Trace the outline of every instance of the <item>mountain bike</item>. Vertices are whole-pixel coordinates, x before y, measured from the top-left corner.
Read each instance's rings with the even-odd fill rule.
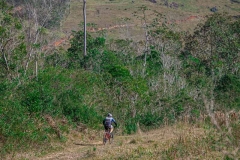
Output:
[[[103,144],[104,146],[107,142],[108,141],[109,141],[110,145],[113,139],[113,132],[111,132],[111,129],[108,129],[107,131],[106,129],[103,135]]]

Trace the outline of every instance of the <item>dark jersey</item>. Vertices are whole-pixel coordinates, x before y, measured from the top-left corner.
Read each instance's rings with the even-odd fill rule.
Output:
[[[111,127],[112,123],[115,123],[116,126],[117,124],[114,118],[110,117],[106,117],[103,121],[103,125],[106,127]]]

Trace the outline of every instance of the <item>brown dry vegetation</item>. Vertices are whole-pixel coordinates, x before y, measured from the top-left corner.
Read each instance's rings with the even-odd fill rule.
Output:
[[[87,23],[91,23],[96,24],[95,28],[88,26],[88,32],[92,32],[108,30],[106,33],[107,39],[127,38],[135,40],[140,40],[145,39],[145,31],[142,27],[142,24],[140,20],[133,16],[133,12],[143,5],[147,6],[151,10],[146,14],[151,14],[155,10],[160,13],[163,14],[166,19],[166,23],[174,30],[179,32],[184,31],[188,31],[192,32],[195,27],[200,23],[202,23],[207,15],[212,14],[210,8],[216,6],[219,12],[227,12],[234,16],[239,15],[239,5],[230,1],[222,0],[214,0],[216,1],[208,0],[200,1],[182,0],[178,1],[180,8],[172,8],[168,6],[164,5],[163,1],[159,0],[155,4],[149,1],[143,0],[134,1],[124,0],[116,0],[112,1],[106,0],[87,0]],[[65,33],[65,38],[62,38],[45,47],[45,49],[52,47],[64,46],[64,48],[68,48],[70,44],[62,44],[69,41],[68,37],[72,30],[80,30],[79,24],[83,23],[82,12],[82,1],[75,0],[71,0],[67,15],[61,24],[61,32]],[[151,23],[153,17],[148,17],[146,22]],[[168,2],[171,3],[176,2],[172,0]],[[127,18],[130,20],[123,20]]]
[[[179,123],[172,126],[167,126],[147,132],[142,132],[132,135],[120,136],[116,135],[112,144],[107,143],[104,147],[102,144],[102,133],[91,131],[86,131],[87,135],[76,131],[71,131],[65,144],[53,143],[48,153],[44,153],[34,154],[28,153],[16,155],[14,159],[44,160],[75,160],[84,159],[88,160],[92,159],[96,160],[111,159],[209,159],[223,159],[224,155],[222,152],[214,150],[214,140],[209,139],[209,135],[214,134],[216,140],[218,137],[214,130],[206,129],[202,126],[195,126],[184,123]]]
[[[141,29],[141,22],[135,17],[133,17],[133,12],[138,10],[138,7],[144,5],[148,7],[151,11],[147,12],[150,13],[154,10],[163,14],[166,18],[167,23],[176,25],[171,26],[173,30],[180,31],[191,31],[199,23],[203,21],[205,16],[211,14],[210,8],[214,7],[216,6],[219,12],[228,12],[233,15],[239,15],[239,5],[228,0],[205,0],[201,1],[197,0],[180,0],[176,1],[170,0],[169,3],[176,2],[179,4],[179,8],[172,8],[168,6],[164,5],[163,1],[159,0],[155,3],[151,3],[150,1],[142,0],[138,0],[133,2],[130,0],[116,0],[112,1],[106,0],[87,0],[87,22],[97,24],[97,27],[102,28],[108,28],[113,26],[124,25],[130,26],[123,28],[121,27],[113,29],[107,34],[108,38],[125,38],[140,39],[144,38],[144,30]],[[80,22],[83,22],[82,17],[82,1],[72,0],[70,6],[70,12],[62,24],[62,29],[65,33],[69,33],[73,30],[79,30],[79,26]],[[149,16],[146,21],[149,23],[153,20]],[[127,21],[123,20],[125,18],[131,18]]]

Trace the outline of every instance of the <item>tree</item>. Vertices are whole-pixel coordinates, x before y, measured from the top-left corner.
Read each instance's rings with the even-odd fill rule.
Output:
[[[136,11],[133,13],[135,17],[141,21],[143,30],[144,30],[144,34],[145,38],[144,42],[143,59],[144,59],[143,66],[144,66],[142,74],[144,76],[146,76],[145,69],[146,71],[147,59],[147,55],[148,57],[151,53],[150,52],[152,38],[150,32],[150,30],[158,26],[159,26],[159,21],[163,18],[161,14],[154,10],[155,11],[149,11],[151,10],[146,7],[148,6],[143,5],[139,7],[138,6],[138,11]],[[148,19],[154,19],[150,22],[147,22]]]
[[[1,56],[0,59],[0,66],[2,66],[0,70],[0,77],[6,77],[10,79],[18,77],[20,77],[20,72],[23,71],[23,66],[22,64],[26,55],[26,45],[24,41],[25,39],[22,23],[16,18],[12,16],[11,11],[11,7],[7,5],[6,1],[1,1],[3,2],[0,2],[1,9],[0,16],[0,51]]]
[[[239,102],[240,90],[239,91],[240,79],[239,66],[240,62],[239,51],[240,42],[239,37],[240,31],[239,29],[240,21],[233,20],[230,16],[219,14],[215,14],[210,17],[207,20],[203,25],[199,25],[194,34],[187,37],[186,41],[185,50],[181,55],[184,61],[184,68],[185,75],[190,85],[196,87],[199,92],[200,101],[203,101],[207,113],[211,119],[212,123],[224,134],[224,129],[217,121],[214,114],[215,110],[224,110],[227,117],[233,109],[239,109],[240,100]],[[230,138],[234,139],[231,133],[231,127],[227,126],[229,132],[227,133]],[[226,125],[230,122],[226,119]]]
[[[25,67],[24,68],[25,76],[29,70],[29,67],[33,69],[35,73],[35,77],[37,77],[39,68],[41,67],[39,62],[42,57],[41,56],[43,51],[42,46],[48,44],[47,40],[50,36],[47,34],[47,30],[55,27],[59,25],[60,21],[63,16],[65,12],[66,7],[69,0],[63,0],[59,1],[53,0],[44,1],[34,0],[5,0],[9,3],[15,7],[20,7],[20,11],[14,11],[14,15],[19,17],[23,21],[24,21],[23,25],[23,29],[25,30],[27,50],[27,54],[24,63]]]
[[[102,37],[98,37],[94,38],[89,34],[87,32],[86,40],[84,39],[85,35],[85,33],[81,30],[79,31],[73,31],[72,34],[73,38],[70,41],[71,46],[68,50],[68,56],[70,61],[68,67],[74,68],[77,67],[82,67],[86,69],[89,69],[96,70],[97,67],[99,72],[101,70],[99,67],[101,60],[100,56],[102,55],[104,50],[105,44],[105,39]],[[89,47],[85,50],[89,53],[86,55],[82,54],[84,49],[84,45],[86,45]]]
[[[84,57],[87,56],[87,48],[86,50],[87,45],[87,41],[86,36],[87,36],[86,25],[86,0],[83,0],[83,10],[84,24]]]

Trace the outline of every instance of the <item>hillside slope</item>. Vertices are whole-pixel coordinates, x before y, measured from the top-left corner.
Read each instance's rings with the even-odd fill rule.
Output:
[[[210,10],[216,8],[217,12],[227,12],[233,15],[239,15],[240,7],[239,3],[234,3],[229,0],[214,0],[216,1],[208,0],[201,1],[197,0],[179,0],[175,1],[157,0],[156,3],[146,0],[131,1],[127,0],[115,0],[111,1],[107,0],[100,1],[96,0],[87,0],[87,22],[95,24],[97,28],[112,28],[108,35],[108,39],[113,37],[138,39],[143,37],[144,33],[142,29],[142,23],[140,20],[133,16],[133,13],[139,9],[143,5],[150,9],[146,14],[147,16],[147,23],[151,23],[153,18],[157,18],[149,15],[155,10],[160,13],[165,17],[161,20],[165,20],[168,24],[173,24],[175,25],[170,25],[173,30],[180,31],[191,31],[199,23],[203,21],[205,16],[214,13]],[[70,10],[67,18],[63,21],[62,25],[62,29],[64,33],[69,33],[73,30],[79,30],[79,24],[83,23],[82,16],[82,1],[72,0],[70,4]],[[138,12],[138,16],[143,16],[142,12]],[[120,26],[124,25],[124,27]]]

